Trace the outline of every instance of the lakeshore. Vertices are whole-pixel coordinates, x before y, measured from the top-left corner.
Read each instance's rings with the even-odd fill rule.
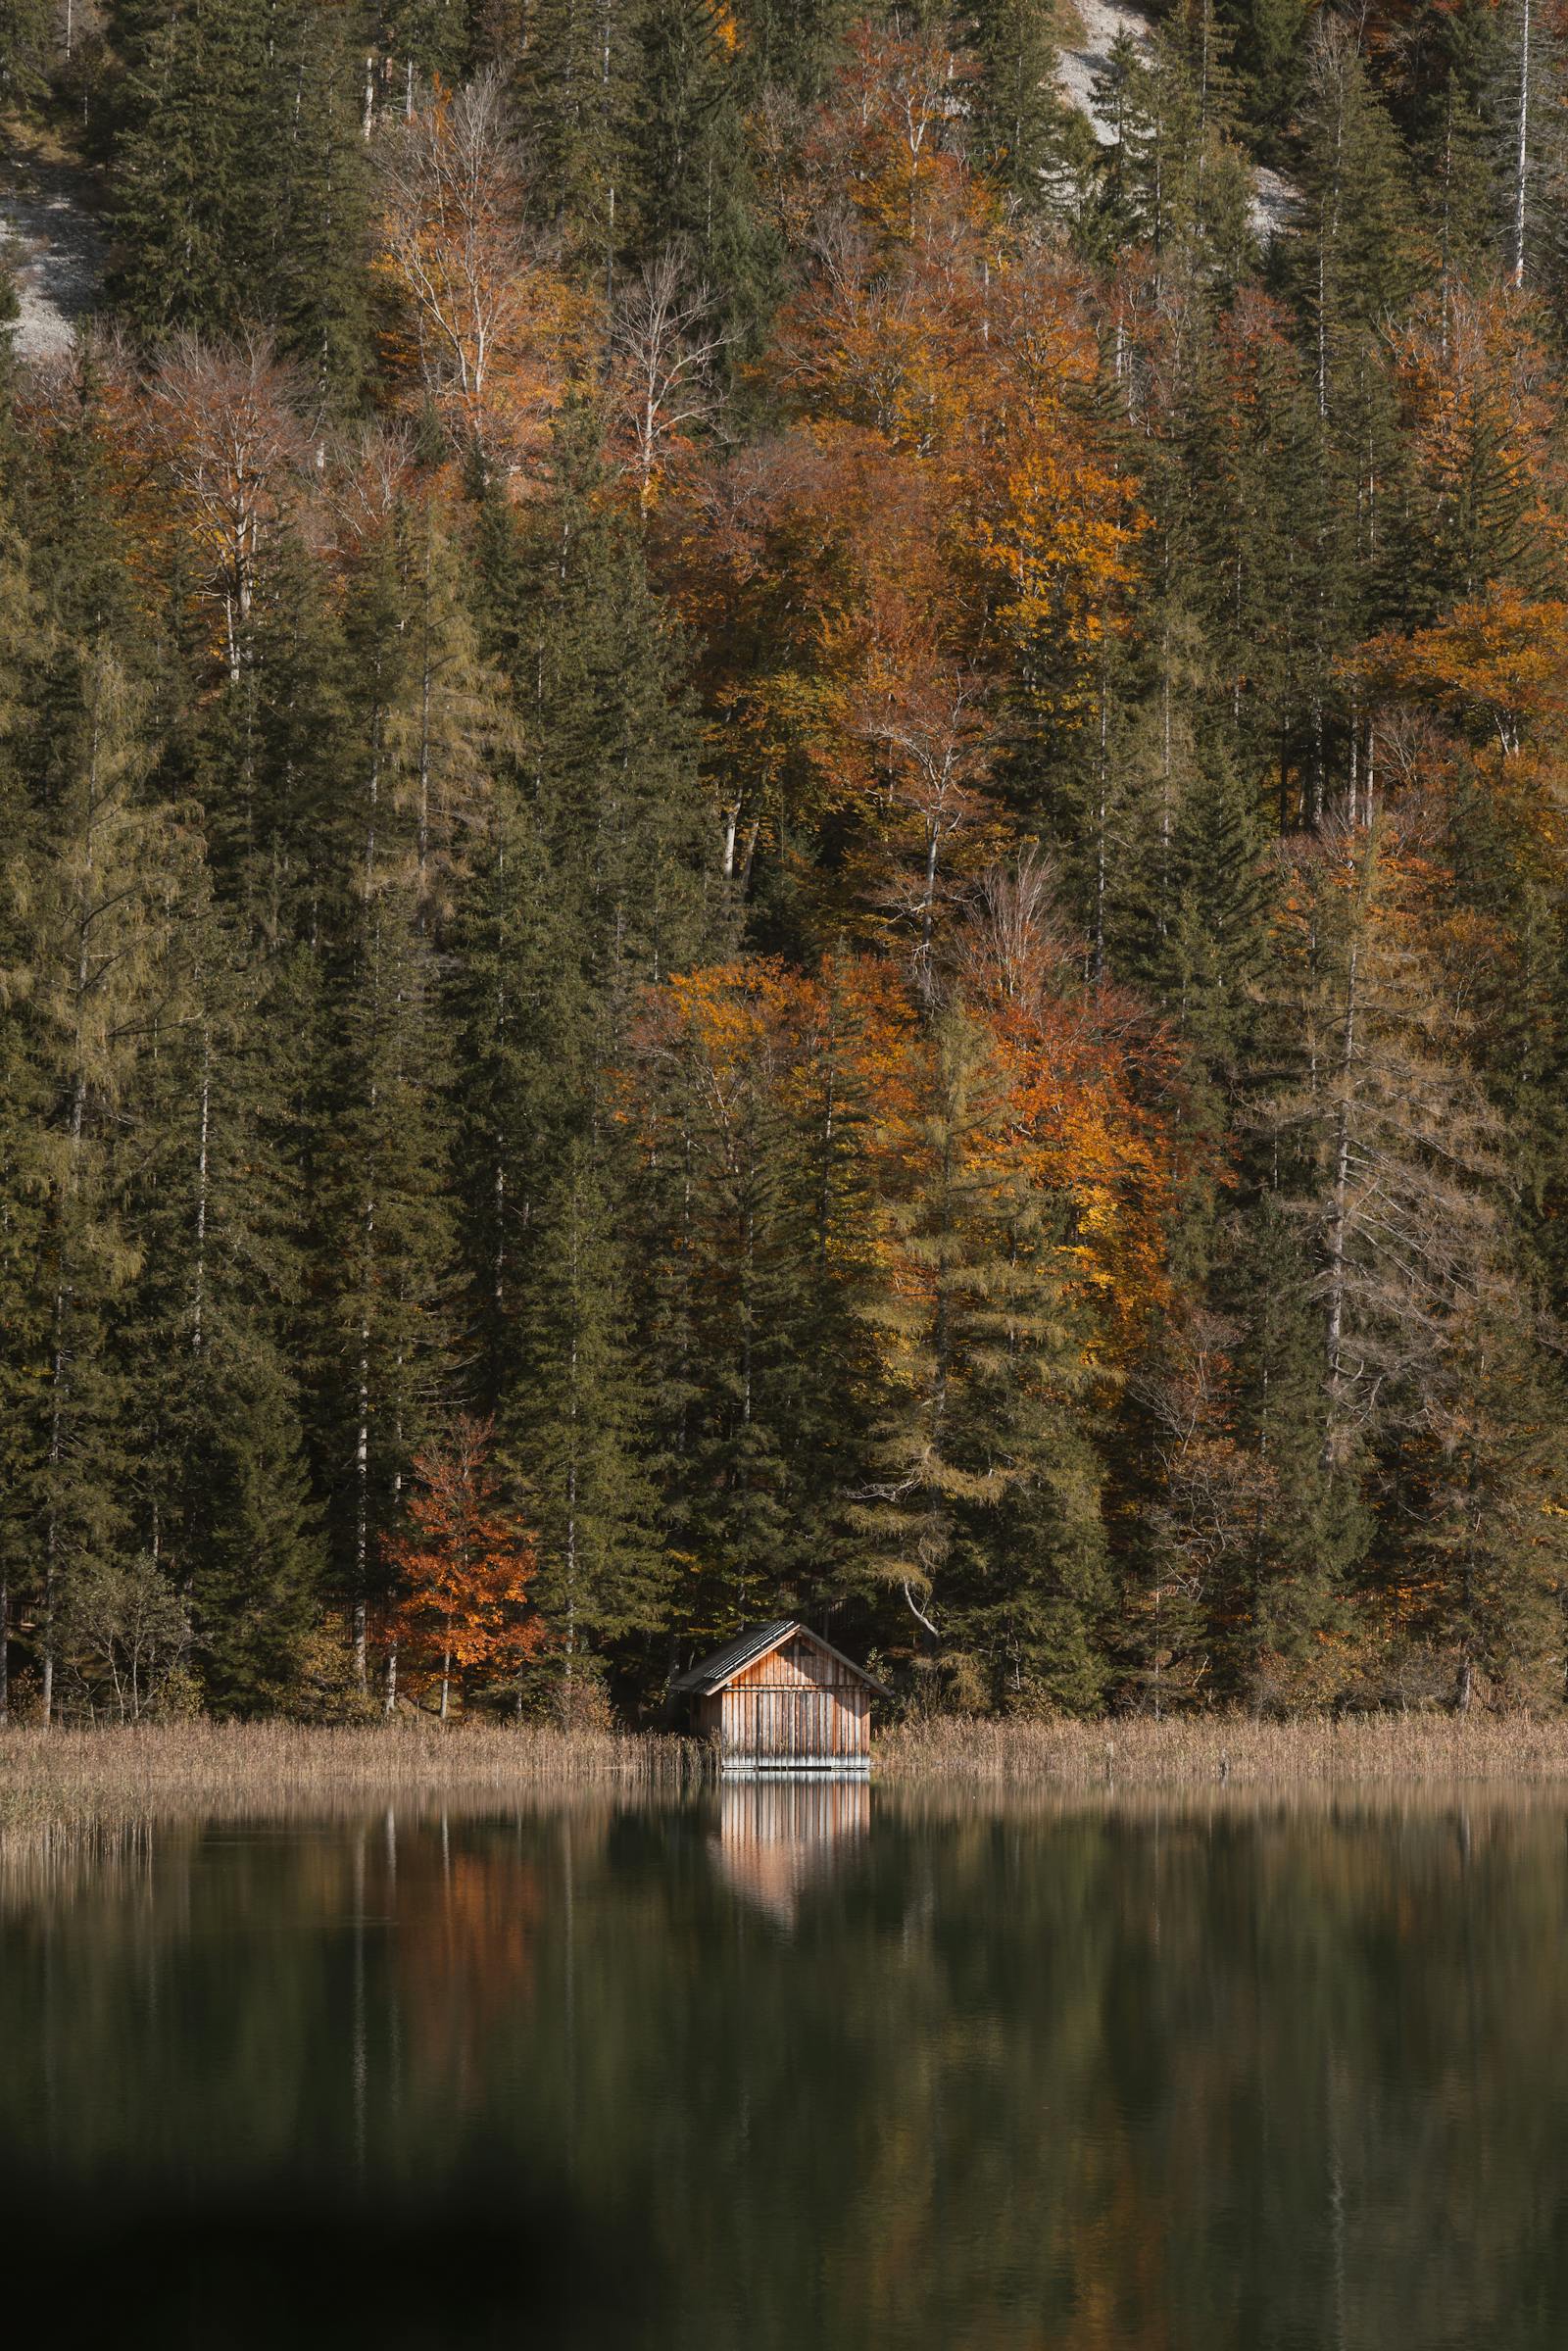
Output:
[[[195,1812],[232,1818],[430,1796],[475,1804],[531,1790],[681,1791],[712,1774],[712,1758],[701,1742],[657,1733],[564,1732],[536,1726],[457,1725],[447,1729],[408,1720],[383,1727],[315,1727],[276,1723],[195,1722],[88,1730],[15,1726],[0,1735],[0,1838],[38,1830]],[[940,1719],[897,1725],[876,1737],[873,1781],[892,1789],[1070,1793],[1412,1791],[1421,1788],[1568,1786],[1568,1716],[1373,1714],[1268,1722],[1242,1716],[1039,1722]]]

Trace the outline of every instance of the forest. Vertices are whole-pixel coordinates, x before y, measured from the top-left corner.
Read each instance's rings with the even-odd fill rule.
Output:
[[[0,145],[44,141],[93,192],[107,256],[97,306],[67,352],[0,365],[0,1717],[82,1722],[193,1711],[351,1721],[404,1710],[658,1723],[670,1674],[752,1619],[801,1616],[931,1714],[1560,1706],[1568,1668],[1568,13],[1557,0],[1189,0],[1120,26],[1075,104],[1057,61],[1085,32],[1066,0],[4,0]]]

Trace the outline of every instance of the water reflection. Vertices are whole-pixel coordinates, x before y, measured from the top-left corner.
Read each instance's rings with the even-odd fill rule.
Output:
[[[1250,2351],[1555,2346],[1568,2325],[1568,1808],[1494,1794],[1383,1803],[899,1801],[863,1785],[736,1783],[686,1803],[596,1797],[481,1813],[411,1805],[336,1821],[160,1822],[98,1847],[12,1854],[0,1867],[0,2180],[13,2237],[75,2261],[127,2259],[162,2294],[165,2340],[363,2339],[368,2294],[378,2340],[870,2346]],[[338,2283],[278,2321],[267,2280],[331,2240]]]
[[[716,1849],[721,1874],[735,1889],[784,1928],[795,1927],[804,1895],[827,1877],[869,1832],[871,1790],[866,1781],[806,1778],[721,1782],[719,1790]]]

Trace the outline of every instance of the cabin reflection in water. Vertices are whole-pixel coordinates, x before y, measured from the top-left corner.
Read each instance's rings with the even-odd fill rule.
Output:
[[[718,1792],[718,1824],[713,1840],[720,1872],[734,1889],[783,1926],[794,1927],[803,1894],[824,1882],[869,1834],[870,1789],[864,1779],[778,1779],[722,1781]]]

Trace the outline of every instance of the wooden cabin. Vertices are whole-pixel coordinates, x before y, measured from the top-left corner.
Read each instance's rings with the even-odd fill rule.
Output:
[[[738,1773],[785,1772],[865,1773],[870,1767],[870,1698],[887,1694],[881,1684],[820,1637],[792,1620],[778,1620],[748,1631],[673,1681],[672,1689],[688,1698],[695,1730],[715,1743],[721,1770]]]

